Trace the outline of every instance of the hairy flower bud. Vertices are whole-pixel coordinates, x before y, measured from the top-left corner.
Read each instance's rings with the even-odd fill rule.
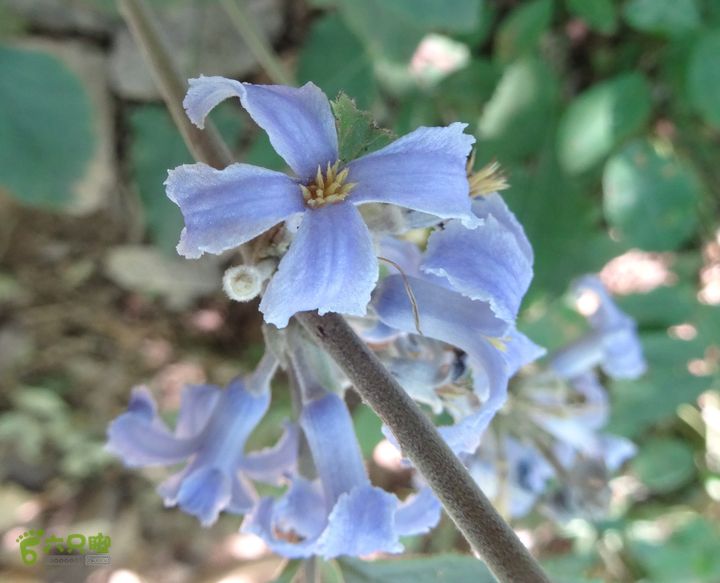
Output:
[[[263,261],[255,265],[243,265],[231,267],[225,271],[223,278],[223,288],[228,297],[233,300],[241,302],[250,301],[259,295],[262,290],[264,282],[272,275],[273,261]]]

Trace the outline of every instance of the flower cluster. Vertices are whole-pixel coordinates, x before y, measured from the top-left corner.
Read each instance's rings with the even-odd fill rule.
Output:
[[[417,492],[402,500],[370,483],[343,395],[350,383],[290,318],[299,311],[337,312],[351,317],[353,325],[412,397],[436,413],[447,412],[454,421],[438,430],[491,496],[513,516],[526,512],[553,477],[563,478],[565,501],[579,498],[569,479],[583,464],[611,471],[629,454],[629,445],[596,433],[605,422],[607,403],[594,371],[598,365],[607,375],[634,377],[644,369],[633,322],[615,306],[595,278],[580,279],[576,290],[595,294],[596,310],[589,316],[591,331],[550,359],[550,370],[509,383],[519,370],[545,353],[515,327],[520,305],[532,279],[533,251],[522,228],[496,189],[505,186],[494,167],[475,173],[468,159],[474,141],[461,124],[419,130],[354,160],[342,160],[331,106],[323,93],[311,83],[299,88],[254,85],[217,77],[193,79],[185,103],[189,118],[201,128],[209,112],[224,99],[236,96],[292,170],[292,176],[242,163],[218,170],[199,163],[171,169],[166,183],[168,196],[181,208],[185,222],[177,252],[189,258],[221,253],[252,241],[257,264],[229,270],[224,283],[232,298],[246,300],[263,291],[260,305],[272,342],[256,371],[223,390],[212,385],[186,388],[174,432],[161,420],[148,388],[134,389],[129,408],[110,425],[108,447],[132,467],[186,463],[186,467],[159,485],[166,506],[178,506],[210,526],[221,512],[245,515],[242,530],[257,534],[276,552],[289,557],[355,555],[402,550],[399,537],[426,532],[439,521],[440,504],[418,476]],[[273,448],[246,453],[245,443],[270,406],[270,385],[279,365],[291,377],[297,421],[286,423],[284,435]],[[259,497],[256,481],[287,487],[280,497]],[[425,251],[402,236],[418,229],[428,237]],[[395,221],[370,220],[392,210]],[[388,267],[382,278],[379,261]]]

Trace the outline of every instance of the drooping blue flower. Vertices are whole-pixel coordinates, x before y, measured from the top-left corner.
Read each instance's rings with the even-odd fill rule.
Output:
[[[591,329],[582,337],[559,350],[551,356],[551,366],[557,374],[564,378],[571,378],[581,375],[599,365],[609,377],[618,378],[633,379],[642,375],[647,368],[635,321],[616,305],[599,279],[592,274],[579,278],[571,287],[576,296],[586,298],[589,307],[587,316]]]
[[[192,78],[184,106],[192,122],[202,128],[206,115],[222,100],[236,96],[257,124],[266,131],[273,146],[296,175],[293,179],[285,174],[244,164],[234,164],[220,171],[203,164],[184,165],[170,171],[166,184],[168,196],[180,207],[186,221],[177,252],[192,259],[206,252],[216,254],[246,242],[300,212],[303,218],[296,236],[265,291],[260,307],[266,321],[283,328],[294,313],[307,309],[363,316],[379,274],[370,233],[355,206],[367,203],[389,203],[446,218],[460,218],[469,226],[478,222],[471,212],[465,166],[474,138],[462,132],[466,124],[454,123],[447,127],[420,128],[389,145],[353,161],[340,161],[335,123],[328,100],[319,88],[310,82],[299,89],[281,86],[253,85],[219,77]]]
[[[467,366],[472,372],[475,393],[481,404],[475,411],[451,427],[441,428],[441,432],[456,452],[471,452],[475,450],[484,429],[506,400],[508,379],[522,366],[542,355],[544,351],[515,329],[514,322],[522,298],[532,278],[532,250],[519,224],[498,194],[473,202],[473,211],[482,224],[471,230],[465,229],[455,221],[451,221],[430,236],[427,252],[422,256],[414,245],[399,241],[383,242],[381,253],[403,270],[403,275],[390,275],[381,282],[374,295],[373,306],[383,324],[390,328],[409,333],[421,332],[426,337],[438,339],[467,353]]]
[[[241,530],[259,535],[274,552],[292,558],[318,555],[328,558],[344,555],[360,556],[379,551],[396,553],[403,550],[398,537],[426,532],[439,521],[440,504],[427,488],[403,502],[380,488],[372,486],[367,476],[349,413],[341,399],[332,392],[305,403],[299,421],[309,446],[318,477],[315,481],[296,475],[287,493],[280,499],[264,498],[244,522]]]
[[[273,484],[295,469],[298,443],[298,429],[288,423],[284,435],[274,448],[250,454],[243,452],[246,440],[265,414],[270,404],[269,383],[277,365],[273,357],[266,356],[256,372],[245,380],[234,380],[225,391],[214,385],[188,386],[183,393],[175,430],[171,431],[159,416],[155,402],[147,387],[137,387],[133,391],[128,409],[109,425],[107,449],[120,457],[128,467],[167,466],[186,461],[186,467],[163,482],[158,489],[167,507],[178,505],[185,512],[196,516],[205,527],[215,522],[221,511],[239,514],[249,512],[258,500],[250,479]]]

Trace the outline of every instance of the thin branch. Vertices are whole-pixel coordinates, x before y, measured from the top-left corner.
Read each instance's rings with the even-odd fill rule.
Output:
[[[119,0],[119,6],[135,40],[142,50],[149,64],[166,104],[175,124],[181,132],[186,143],[195,159],[218,169],[224,168],[233,162],[232,154],[213,124],[208,121],[205,125],[205,129],[201,130],[192,124],[186,114],[182,105],[187,88],[187,83],[176,67],[160,32],[155,25],[154,19],[149,9],[143,0]]]
[[[285,67],[275,54],[271,45],[262,34],[261,30],[247,5],[245,0],[221,0],[222,5],[232,23],[254,56],[274,83],[292,86],[295,82],[292,75]]]
[[[295,316],[345,372],[361,396],[393,433],[406,457],[412,461],[441,501],[447,512],[480,558],[484,560],[499,581],[506,583],[550,583],[541,568],[510,527],[506,524],[425,415],[340,315],[332,314],[320,316],[315,312],[303,312]]]

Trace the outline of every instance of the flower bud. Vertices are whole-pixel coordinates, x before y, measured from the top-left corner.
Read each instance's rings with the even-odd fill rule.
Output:
[[[223,288],[228,297],[233,300],[241,302],[250,301],[259,295],[262,289],[264,283],[272,273],[273,262],[269,261],[263,261],[255,265],[243,265],[231,267],[225,271],[223,278]]]

